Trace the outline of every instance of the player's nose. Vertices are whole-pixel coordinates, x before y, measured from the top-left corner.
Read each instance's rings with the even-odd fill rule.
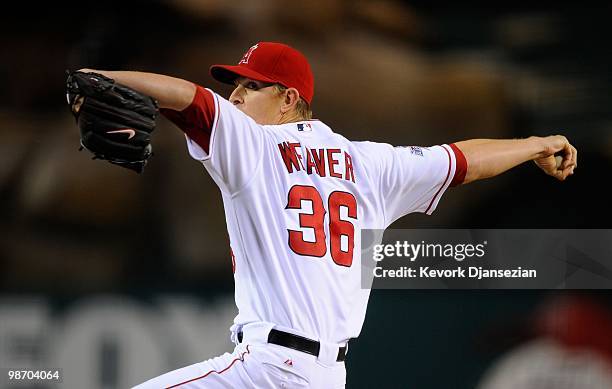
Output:
[[[233,91],[230,96],[229,100],[232,104],[237,105],[242,103],[243,102],[242,89],[245,89],[240,85],[238,85]]]

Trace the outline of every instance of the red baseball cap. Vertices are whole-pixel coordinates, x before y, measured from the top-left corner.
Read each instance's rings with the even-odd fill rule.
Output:
[[[297,50],[285,44],[270,42],[259,42],[249,48],[237,65],[214,65],[210,67],[210,73],[213,78],[223,83],[233,84],[236,78],[244,77],[263,82],[277,83],[287,87],[295,88],[303,99],[310,104],[314,94],[314,80],[310,66],[304,55]]]

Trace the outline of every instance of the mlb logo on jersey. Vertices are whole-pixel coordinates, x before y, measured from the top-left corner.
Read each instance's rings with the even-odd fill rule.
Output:
[[[301,131],[308,132],[312,131],[312,127],[311,124],[307,123],[298,123],[297,125],[298,131]]]
[[[423,153],[421,148],[416,146],[410,146],[410,150],[411,154],[417,155],[423,157]]]

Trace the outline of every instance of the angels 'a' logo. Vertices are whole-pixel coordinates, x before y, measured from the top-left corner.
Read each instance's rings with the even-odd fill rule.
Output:
[[[258,48],[258,44],[256,44],[249,48],[249,49],[244,55],[238,64],[248,64],[250,58],[254,50]]]

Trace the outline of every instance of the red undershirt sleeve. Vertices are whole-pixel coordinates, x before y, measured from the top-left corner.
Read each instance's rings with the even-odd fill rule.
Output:
[[[188,107],[181,111],[163,108],[159,110],[163,115],[178,127],[191,139],[195,142],[207,153],[209,152],[210,141],[215,115],[215,104],[213,95],[210,91],[200,86],[196,86],[196,91],[192,102]]]
[[[455,173],[452,181],[451,182],[450,186],[453,187],[457,186],[463,183],[468,167],[466,158],[462,151],[454,144],[450,144],[450,146],[453,151],[455,155],[456,165]]]

